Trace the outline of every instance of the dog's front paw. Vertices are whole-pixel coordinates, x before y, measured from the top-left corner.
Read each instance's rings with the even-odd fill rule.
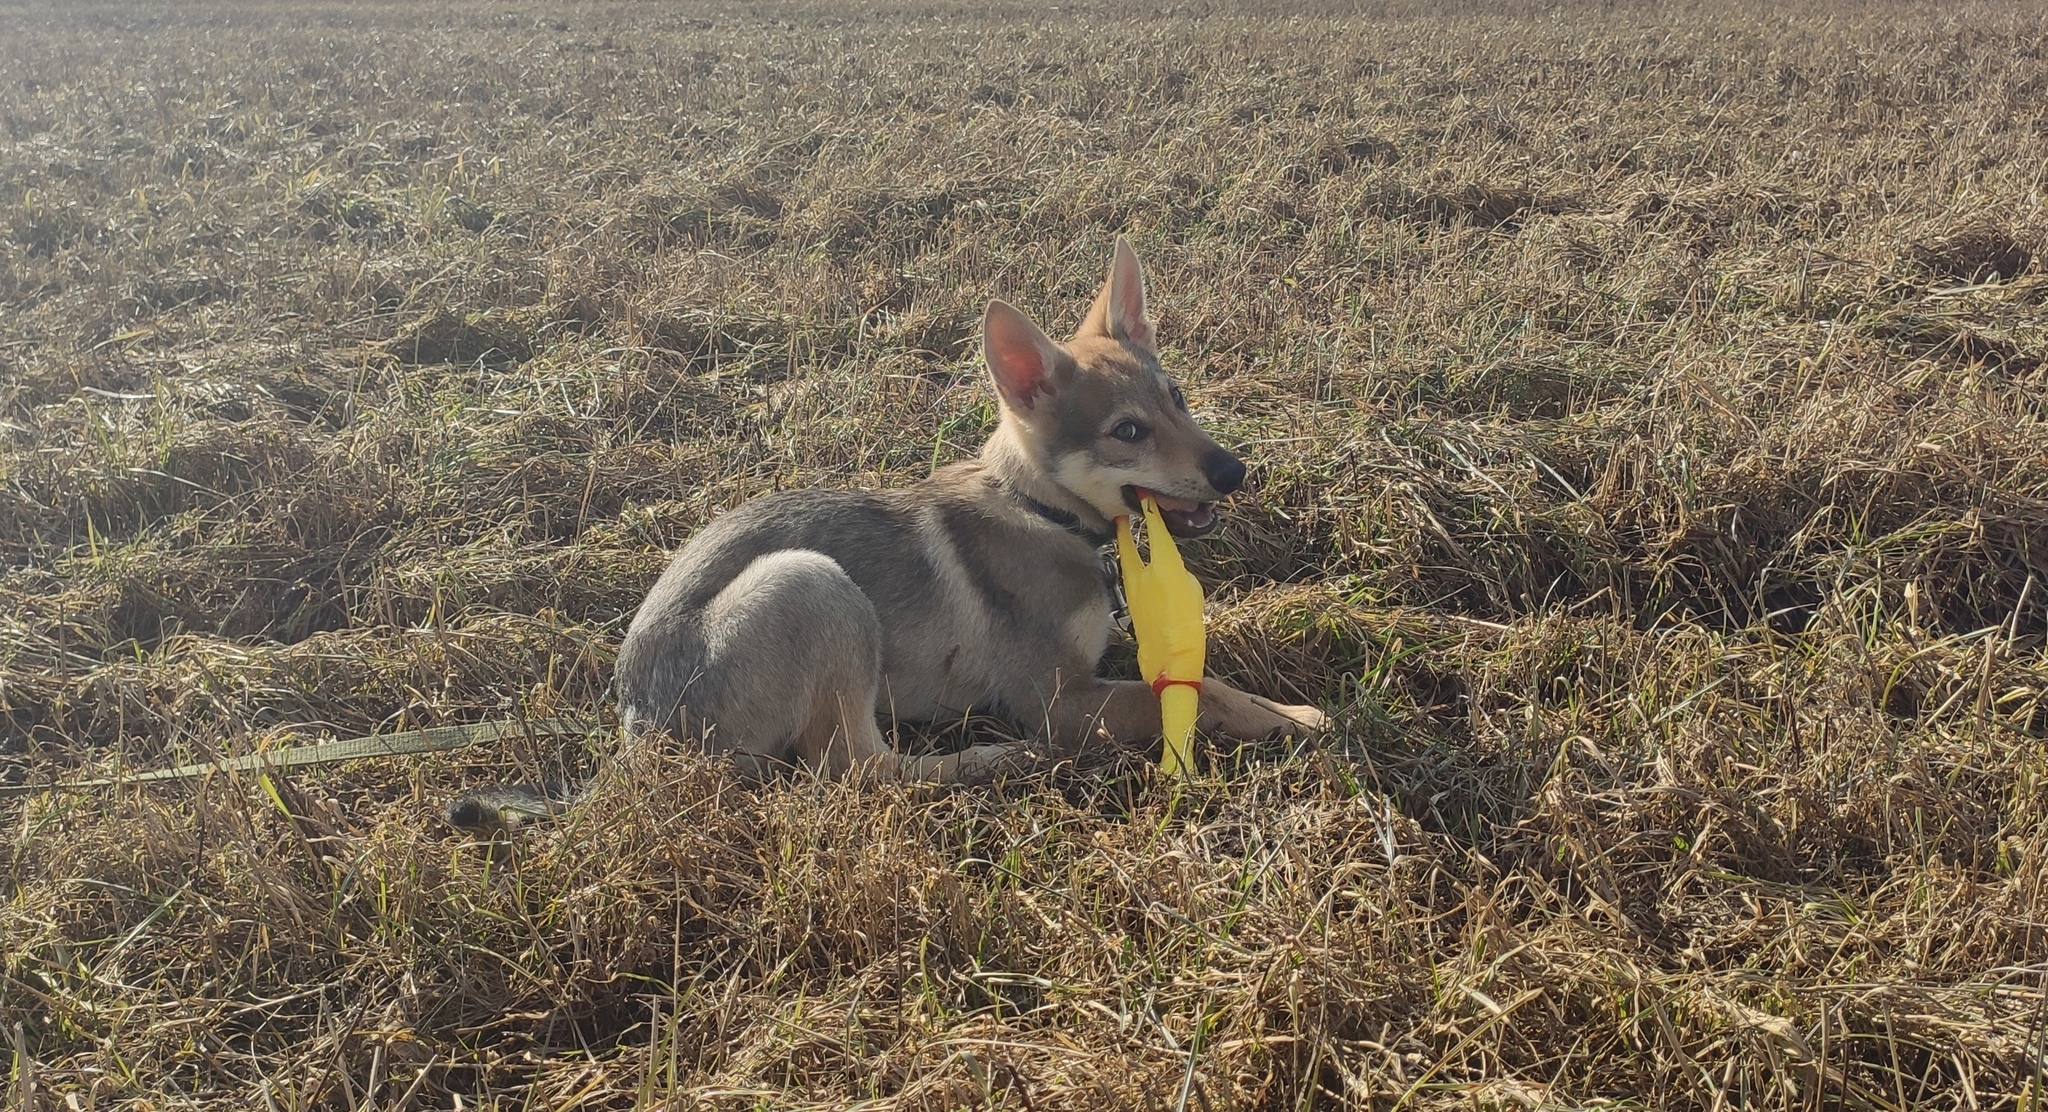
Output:
[[[1324,712],[1315,706],[1282,704],[1253,695],[1253,700],[1259,707],[1285,721],[1274,733],[1290,733],[1303,738],[1326,732],[1331,726],[1331,720]]]
[[[985,744],[971,747],[961,752],[957,782],[969,785],[986,784],[1002,777],[1023,775],[1033,770],[1041,760],[1040,755],[1021,744]]]
[[[1315,706],[1284,704],[1248,693],[1232,692],[1235,696],[1221,725],[1221,732],[1242,741],[1257,741],[1285,735],[1306,739],[1329,730],[1330,718]]]

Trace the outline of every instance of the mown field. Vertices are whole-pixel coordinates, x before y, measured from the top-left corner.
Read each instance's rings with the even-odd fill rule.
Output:
[[[552,741],[198,783],[0,798],[0,1058],[6,1108],[2040,1108],[2048,1015],[2048,14],[2028,4],[1197,6],[507,5],[254,2],[193,5],[0,4],[0,784],[48,783],[329,737],[526,716],[601,719],[618,636],[670,550],[714,513],[776,488],[898,486],[972,450],[994,422],[975,327],[992,295],[1071,329],[1123,232],[1147,261],[1167,362],[1210,427],[1255,464],[1218,537],[1188,546],[1212,593],[1212,671],[1336,716],[1327,740],[1215,753],[1211,775],[1176,795],[1151,782],[1144,752],[1102,751],[999,787],[934,795],[807,781],[755,787],[690,754],[651,757],[603,777],[594,803],[494,850],[442,827],[439,805],[460,788],[588,760]]]

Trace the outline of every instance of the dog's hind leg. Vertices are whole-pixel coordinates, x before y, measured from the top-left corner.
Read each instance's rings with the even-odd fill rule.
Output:
[[[755,559],[705,606],[700,623],[706,651],[701,672],[682,696],[691,714],[708,724],[707,742],[753,772],[764,771],[769,762],[796,763],[833,778],[861,769],[882,778],[946,782],[987,778],[1003,768],[1009,747],[988,745],[945,756],[906,757],[894,751],[876,723],[877,697],[882,683],[883,631],[871,601],[835,560],[810,550],[784,550]]]

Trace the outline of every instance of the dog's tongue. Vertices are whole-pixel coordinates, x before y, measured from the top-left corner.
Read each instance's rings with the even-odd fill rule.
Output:
[[[1163,513],[1191,513],[1200,508],[1201,503],[1191,500],[1171,498],[1145,488],[1137,488],[1141,498],[1147,497],[1152,498]]]
[[[1191,514],[1203,506],[1198,502],[1191,502],[1185,498],[1170,498],[1148,488],[1143,494],[1143,498],[1149,498],[1158,504],[1160,514]]]
[[[1171,498],[1143,488],[1135,488],[1141,498],[1151,497],[1159,509],[1161,517],[1169,532],[1176,536],[1191,537],[1203,535],[1215,526],[1216,517],[1213,505],[1192,500]]]

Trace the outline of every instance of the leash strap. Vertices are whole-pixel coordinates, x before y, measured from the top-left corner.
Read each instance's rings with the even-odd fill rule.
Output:
[[[139,783],[193,779],[215,772],[248,771],[339,763],[348,761],[447,751],[512,737],[588,735],[596,731],[594,724],[566,719],[471,723],[336,740],[317,744],[279,748],[211,762],[203,762],[91,780],[46,784],[0,784],[0,799],[63,792],[82,792]]]

